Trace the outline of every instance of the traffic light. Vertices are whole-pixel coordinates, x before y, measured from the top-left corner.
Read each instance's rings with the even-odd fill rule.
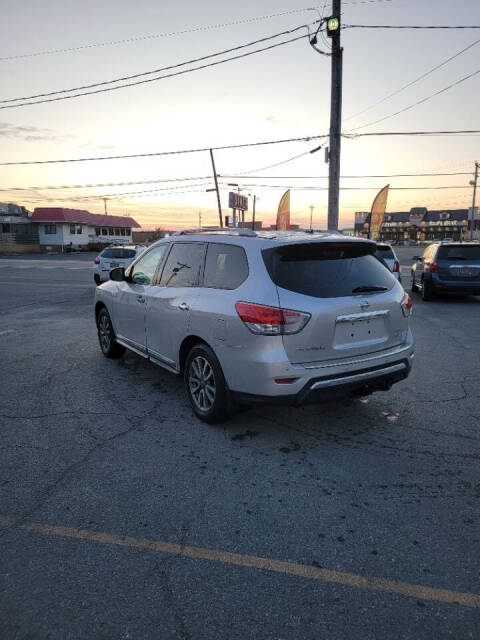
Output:
[[[340,18],[335,16],[333,16],[327,19],[327,36],[332,37],[338,33],[340,28]]]

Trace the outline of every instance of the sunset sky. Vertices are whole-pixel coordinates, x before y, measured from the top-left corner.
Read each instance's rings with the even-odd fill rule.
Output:
[[[329,124],[330,58],[314,52],[306,38],[277,48],[203,70],[119,90],[50,103],[3,109],[0,114],[0,162],[10,162],[158,152],[327,134]],[[96,83],[183,62],[310,23],[330,12],[330,1],[317,0],[315,11],[299,0],[245,0],[239,4],[222,0],[155,0],[83,0],[30,0],[3,4],[0,31],[1,101]],[[365,126],[430,95],[480,68],[480,43],[410,87],[355,118],[348,119],[480,39],[480,30],[394,30],[346,29],[341,33],[344,49],[343,132],[360,127],[359,132],[422,130],[480,129],[480,73],[416,107],[378,123]],[[200,210],[204,225],[218,222],[215,194],[204,191],[213,185],[209,153],[108,161],[0,167],[0,201],[34,206],[65,206],[103,213],[103,196],[110,196],[109,213],[132,215],[142,226],[170,228],[197,225]],[[323,150],[270,169],[260,169],[309,151],[321,142],[311,141],[215,152],[217,171],[221,176],[250,172],[252,178],[221,178],[223,208],[227,214],[228,181],[246,186],[242,193],[257,194],[257,219],[273,223],[278,202],[286,187],[291,186],[292,222],[306,225],[314,205],[314,226],[326,227],[327,173]],[[364,175],[441,172],[471,172],[476,159],[480,160],[478,135],[455,137],[379,137],[342,140],[341,175]],[[341,179],[340,226],[351,226],[355,210],[369,210],[376,191],[391,182],[388,210],[399,211],[422,205],[430,209],[465,208],[471,205],[470,175],[431,177]],[[479,0],[344,0],[343,24],[442,25],[480,25]],[[30,187],[95,184],[129,182],[136,184],[106,187],[35,190]],[[404,187],[454,186],[459,189],[395,190]],[[166,188],[171,190],[120,196],[115,194]],[[158,181],[180,178],[197,178],[176,183]],[[131,42],[84,47],[134,38]],[[298,189],[294,187],[320,187],[325,190]]]

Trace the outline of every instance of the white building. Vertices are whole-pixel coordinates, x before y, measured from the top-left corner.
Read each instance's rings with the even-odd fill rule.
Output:
[[[102,244],[132,244],[132,229],[141,227],[133,218],[121,216],[93,214],[84,210],[40,207],[35,209],[30,220],[38,225],[39,245],[54,248],[87,249],[91,244],[93,249]]]

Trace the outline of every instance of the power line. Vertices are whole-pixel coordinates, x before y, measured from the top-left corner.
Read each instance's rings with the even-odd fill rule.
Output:
[[[210,25],[205,25],[177,31],[159,33],[140,36],[133,36],[129,38],[92,43],[72,47],[41,51],[15,55],[0,57],[0,62],[35,57],[65,53],[77,52],[83,50],[102,47],[113,46],[149,40],[179,36],[191,33],[206,31],[271,19],[288,15],[318,10],[318,7],[304,7],[306,8],[294,9],[278,13],[248,18],[227,22]],[[343,3],[347,5],[370,4],[384,2],[390,2],[394,0],[354,0]]]
[[[316,8],[305,8],[288,10],[279,13],[266,15],[210,25],[194,27],[182,30],[141,36],[134,36],[129,38],[79,45],[75,47],[63,48],[10,56],[0,57],[0,62],[25,58],[74,52],[94,48],[127,44],[135,42],[146,41],[154,39],[165,38],[184,35],[197,32],[220,29],[226,27],[266,20],[278,17],[310,11],[314,11]]]
[[[343,29],[350,28],[380,29],[410,29],[414,30],[431,29],[480,29],[480,25],[358,25],[344,24]]]
[[[127,83],[120,85],[108,87],[85,92],[81,92],[69,95],[58,95],[57,97],[49,98],[16,104],[5,104],[0,107],[0,110],[48,103],[65,100],[117,90],[125,88],[153,82],[193,72],[220,65],[230,61],[236,60],[248,57],[255,54],[266,51],[306,38],[309,34],[305,34],[260,48],[253,51],[233,56],[217,61],[191,68],[167,74],[153,78],[149,78]],[[106,84],[116,82],[119,80],[112,80],[99,84]],[[63,90],[55,93],[63,93],[71,90]],[[240,48],[251,45],[242,45]]]
[[[266,37],[227,49],[172,65],[167,66],[156,69],[127,76],[120,77],[110,80],[64,89],[10,99],[6,99],[0,100],[1,104],[31,100],[46,97],[94,88],[156,74],[199,62],[256,45],[276,38],[282,36],[290,34],[307,27],[307,25],[302,25],[295,28],[277,33]],[[170,75],[164,77],[171,77]]]
[[[473,172],[448,172],[444,173],[416,173],[394,174],[384,174],[368,175],[364,174],[346,175],[341,175],[341,179],[389,178],[406,177],[419,177],[454,176],[468,176],[473,174]],[[237,178],[264,179],[328,179],[328,175],[322,176],[305,175],[303,176],[261,176],[249,175],[249,171],[242,174],[219,174],[219,177],[224,178],[230,178],[239,177]]]
[[[74,158],[65,159],[24,161],[0,162],[0,166],[38,165],[45,164],[71,163],[93,161],[100,161],[165,156],[207,152],[211,149],[215,151],[228,150],[243,148],[263,146],[278,144],[302,142],[309,142],[313,140],[326,139],[327,135],[317,135],[294,138],[228,145],[216,146],[208,146],[200,148],[153,152],[149,153],[131,154],[96,157]],[[405,136],[412,136],[463,135],[473,135],[480,134],[480,129],[478,130],[454,130],[432,131],[387,131],[383,132],[343,133],[342,136],[346,138],[354,139],[362,137]]]
[[[275,190],[279,189],[280,190],[290,189],[295,190],[309,190],[328,191],[328,187],[319,187],[306,185],[302,186],[292,185],[272,185],[253,183],[245,183],[240,186],[251,188],[262,188]],[[460,189],[471,189],[471,187],[467,185],[450,185],[446,186],[418,187],[390,187],[390,191],[413,190],[437,190]],[[378,186],[374,186],[370,187],[340,187],[340,191],[373,191],[378,190]]]
[[[141,158],[187,154],[194,153],[207,152],[211,149],[215,151],[250,147],[254,147],[295,142],[309,142],[313,140],[322,139],[326,137],[325,135],[315,135],[303,137],[247,143],[242,143],[234,145],[209,146],[201,148],[155,152],[149,153],[132,154],[96,157],[91,157],[71,159],[42,160],[30,161],[4,162],[0,162],[0,166],[9,166],[28,165],[45,164],[68,163],[92,161]]]
[[[0,192],[54,190],[96,188],[153,184],[173,182],[182,182],[202,180],[209,180],[211,176],[189,177],[173,178],[158,180],[149,180],[120,182],[83,184],[17,187],[1,188]],[[434,177],[457,176],[470,176],[474,172],[445,172],[443,173],[416,173],[394,174],[382,174],[368,175],[364,174],[346,175],[339,176],[343,179],[389,178],[412,177]],[[311,175],[295,176],[261,176],[249,175],[248,172],[242,174],[218,174],[218,178],[241,178],[260,179],[264,180],[271,179],[277,180],[294,179],[327,179],[329,176],[315,176]]]
[[[355,133],[357,128],[347,132],[342,133],[342,137],[353,139],[363,137],[401,136],[439,136],[462,135],[476,135],[480,134],[480,130],[451,130],[429,131],[405,131],[375,132]]]
[[[366,127],[371,126],[407,111],[426,102],[435,97],[460,84],[480,73],[480,68],[470,74],[439,90],[422,99],[415,102],[393,113],[387,115],[376,120],[354,128],[349,131],[355,131]]]
[[[448,63],[461,55],[479,43],[480,43],[480,39],[478,39],[452,56],[448,58],[408,83],[374,103],[360,111],[344,119],[344,121],[352,119],[370,110],[413,85]]]
[[[120,182],[85,184],[46,186],[16,187],[6,188],[0,189],[0,192],[9,191],[41,190],[75,189],[94,188],[118,186],[125,186],[147,184],[165,183],[172,182],[203,180],[210,179],[212,176],[203,176],[201,177],[190,177],[174,178],[159,180],[152,180],[136,181]]]
[[[73,201],[96,200],[105,198],[112,199],[117,197],[143,194],[150,193],[168,192],[173,195],[181,193],[183,192],[176,189],[184,190],[184,186],[178,188],[173,187],[158,189],[153,189],[119,193],[84,196],[74,196],[62,198],[51,198],[47,197],[36,200],[28,200],[29,202],[42,201],[52,201],[56,202],[65,201]],[[190,185],[193,188],[210,186],[210,182],[206,183],[201,183]]]

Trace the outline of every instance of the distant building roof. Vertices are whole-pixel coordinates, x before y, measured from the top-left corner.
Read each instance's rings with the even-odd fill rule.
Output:
[[[31,219],[34,222],[61,222],[83,224],[100,227],[111,227],[140,228],[140,226],[133,218],[129,217],[99,214],[93,214],[85,210],[81,210],[55,207],[39,207],[34,210]]]

